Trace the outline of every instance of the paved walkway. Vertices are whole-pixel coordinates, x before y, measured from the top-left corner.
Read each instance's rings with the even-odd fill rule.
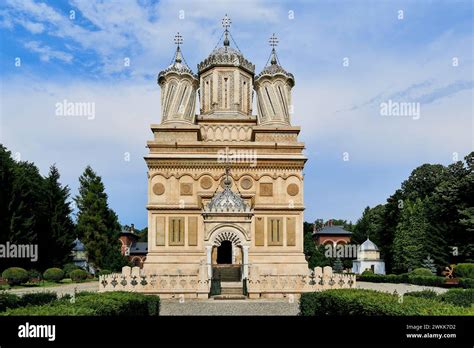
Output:
[[[92,282],[78,283],[74,283],[55,286],[47,287],[29,287],[7,290],[7,291],[18,295],[22,295],[27,293],[48,292],[56,292],[60,296],[67,294],[73,294],[76,288],[76,292],[84,291],[97,292],[99,283],[97,280]]]
[[[419,291],[426,290],[433,290],[439,294],[443,293],[447,291],[447,289],[438,287],[416,285],[408,284],[379,283],[365,282],[358,281],[356,284],[356,288],[365,289],[369,289],[384,292],[392,293],[396,290],[398,294],[403,294],[407,292]]]
[[[211,299],[207,300],[186,300],[182,303],[177,300],[165,300],[161,300],[160,315],[167,316],[175,316],[179,315],[190,316],[221,315],[261,316],[286,316],[284,315],[294,316],[299,313],[299,305],[297,300],[291,303],[287,300],[215,300]]]

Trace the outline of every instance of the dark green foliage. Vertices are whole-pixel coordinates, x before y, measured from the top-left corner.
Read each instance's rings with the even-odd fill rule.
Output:
[[[59,268],[48,268],[43,274],[43,279],[48,281],[57,282],[58,282],[64,278],[64,271]]]
[[[436,299],[438,295],[435,291],[431,290],[421,290],[423,291],[418,291],[408,292],[404,294],[404,296],[408,296],[425,298],[430,299]]]
[[[85,271],[81,269],[77,269],[70,272],[70,278],[71,278],[73,282],[78,282],[87,279],[88,275],[89,274]]]
[[[121,228],[116,214],[108,206],[107,199],[107,195],[101,178],[88,166],[79,179],[80,183],[79,194],[74,198],[79,211],[77,217],[77,231],[80,239],[84,243],[88,253],[89,262],[98,268],[106,268],[114,270],[118,270],[127,264],[127,259],[121,255],[120,248],[119,235]]]
[[[364,270],[361,274],[363,276],[367,276],[374,275],[374,272],[372,270],[368,269]]]
[[[0,147],[0,243],[4,244],[8,242],[16,244],[38,244],[38,261],[33,263],[28,258],[2,260],[3,267],[20,266],[24,268],[34,268],[44,269],[53,265],[65,262],[69,257],[74,233],[72,220],[69,215],[71,211],[68,202],[69,189],[59,184],[59,174],[55,166],[51,167],[49,176],[45,178],[41,176],[37,167],[32,163],[16,161],[12,158],[11,153],[1,144]]]
[[[99,271],[98,274],[99,276],[103,275],[107,275],[108,274],[113,273],[113,272],[107,269],[103,269]]]
[[[441,300],[448,303],[458,306],[466,307],[470,307],[474,302],[474,289],[450,289],[445,293],[440,295]]]
[[[469,278],[474,279],[474,263],[460,263],[455,266],[454,270],[454,274],[456,277],[465,278]]]
[[[7,279],[9,286],[18,285],[25,283],[29,280],[29,276],[27,271],[25,269],[18,267],[11,267],[5,270],[4,270],[1,277]]]
[[[28,274],[29,280],[36,279],[40,279],[42,278],[42,274],[38,271],[34,269],[32,269],[28,271]]]
[[[422,265],[423,268],[430,270],[431,275],[436,275],[437,271],[437,270],[432,258],[428,255],[426,259],[423,260]]]
[[[459,286],[466,289],[470,288],[474,288],[474,279],[470,278],[460,278],[459,281]]]
[[[312,235],[313,231],[314,225],[306,222],[304,222],[304,253],[308,262],[308,266],[311,270],[318,266],[322,267],[330,265],[330,260],[324,256],[324,246],[320,245],[320,246],[315,245],[315,242]],[[318,219],[316,223],[323,224]]]
[[[81,269],[81,268],[73,263],[68,263],[63,266],[64,277],[65,276],[66,278],[70,278],[70,273],[75,270]]]
[[[57,300],[57,294],[53,292],[44,292],[42,293],[30,293],[22,295],[19,302],[19,307],[21,307],[31,305],[41,305],[45,304],[50,303]]]
[[[4,311],[8,308],[15,308],[19,307],[20,297],[14,294],[9,293],[5,292],[0,292],[0,312]]]
[[[469,262],[474,256],[474,151],[461,160],[448,166],[427,164],[422,165],[413,170],[408,179],[403,182],[400,189],[387,199],[387,203],[383,205],[365,209],[361,218],[355,226],[353,231],[352,242],[362,243],[368,235],[379,247],[388,272],[405,272],[412,268],[423,267],[428,268],[435,272],[452,263]],[[426,263],[425,255],[430,255],[431,261]]]
[[[409,275],[412,276],[433,276],[432,272],[428,269],[424,268],[417,268],[410,272],[409,271]]]
[[[332,268],[334,273],[342,273],[343,269],[343,265],[342,262],[338,257],[334,262]]]
[[[370,274],[365,275],[361,275],[357,276],[357,280],[362,281],[380,283],[405,283],[418,285],[444,287],[446,278],[442,277],[434,276],[414,276],[406,274],[396,275],[388,275]]]
[[[40,306],[31,306],[14,309],[10,309],[0,315],[13,316],[23,315],[34,316],[54,315],[63,316],[76,316],[80,315],[101,316],[155,316],[159,315],[160,305],[160,300],[158,296],[124,292],[111,292],[107,293],[81,293],[76,295],[74,303],[70,303],[66,298],[52,303]]]
[[[434,300],[407,296],[403,297],[401,302],[399,297],[394,295],[371,290],[353,289],[340,289],[309,293],[305,293],[301,295],[300,304],[300,315],[307,316],[321,316],[330,315],[353,316],[409,316],[432,315],[474,315],[474,309],[459,307],[448,303],[444,303]]]

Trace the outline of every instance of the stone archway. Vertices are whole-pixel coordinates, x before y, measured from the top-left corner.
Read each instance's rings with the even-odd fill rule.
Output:
[[[240,254],[238,258],[240,264],[242,268],[242,277],[244,278],[248,277],[248,251],[250,242],[246,240],[245,234],[237,228],[230,226],[221,226],[213,230],[210,236],[209,241],[206,246],[207,255],[208,273],[209,277],[212,277],[212,267],[214,263],[231,265],[236,264],[236,255]],[[231,252],[231,260],[226,259],[230,255],[225,255],[220,258],[218,254],[213,256],[213,250],[218,252],[220,251],[226,253]],[[221,262],[213,262],[213,258],[216,261],[223,261]]]

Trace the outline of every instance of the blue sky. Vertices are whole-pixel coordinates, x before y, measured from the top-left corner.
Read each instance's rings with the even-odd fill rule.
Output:
[[[63,183],[69,185],[73,194],[77,193],[78,177],[88,163],[103,177],[111,206],[118,214],[122,224],[134,223],[140,228],[146,226],[146,185],[145,144],[152,136],[149,125],[160,121],[159,88],[156,84],[156,74],[170,63],[175,48],[172,39],[177,30],[184,36],[183,53],[192,70],[214,48],[222,32],[220,21],[226,12],[232,19],[231,33],[245,56],[256,65],[257,73],[264,67],[269,55],[268,39],[273,32],[279,37],[278,55],[283,67],[295,75],[296,85],[293,91],[294,114],[291,122],[302,127],[301,138],[306,144],[305,192],[306,220],[340,218],[356,221],[365,207],[385,202],[415,167],[424,163],[449,163],[473,150],[473,5],[472,1],[224,1],[110,1],[80,0],[43,2],[31,0],[5,0],[0,6],[1,141],[20,159],[36,162],[44,175],[54,162],[60,170]],[[59,117],[55,115],[55,104],[64,100],[95,102],[96,118],[89,120],[85,117]],[[420,103],[420,118],[380,116],[380,104],[388,101]],[[124,66],[124,59],[130,60],[130,66]]]

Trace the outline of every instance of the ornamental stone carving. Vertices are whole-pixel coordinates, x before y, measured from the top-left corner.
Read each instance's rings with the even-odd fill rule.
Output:
[[[297,184],[291,183],[293,184],[289,184],[287,188],[287,193],[291,196],[296,196],[299,192],[299,188]]]
[[[210,177],[206,176],[207,177],[203,177],[200,182],[200,185],[202,189],[209,189],[211,188],[213,184],[213,180]]]
[[[153,193],[156,195],[160,195],[164,194],[165,190],[165,188],[163,184],[161,183],[157,183],[153,185]]]
[[[247,177],[246,177],[242,179],[240,184],[242,188],[242,189],[247,190],[251,189],[253,186],[253,182],[251,178]]]

